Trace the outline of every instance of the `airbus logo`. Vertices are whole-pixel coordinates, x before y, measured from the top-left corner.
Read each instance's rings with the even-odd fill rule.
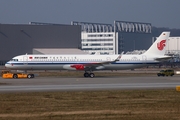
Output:
[[[160,41],[158,44],[157,42],[157,47],[159,50],[163,50],[164,49],[166,40],[164,40]]]

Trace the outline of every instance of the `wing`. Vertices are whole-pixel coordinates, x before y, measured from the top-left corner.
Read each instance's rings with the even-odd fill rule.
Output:
[[[71,68],[75,68],[77,70],[101,70],[105,68],[104,65],[106,64],[110,64],[114,62],[119,61],[119,60],[121,57],[121,55],[119,55],[115,60],[111,61],[96,62],[81,64],[76,64],[70,65]]]

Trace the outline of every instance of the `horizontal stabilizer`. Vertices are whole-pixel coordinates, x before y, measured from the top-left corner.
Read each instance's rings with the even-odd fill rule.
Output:
[[[171,56],[162,56],[164,57],[155,58],[155,60],[160,61],[165,61],[170,59],[174,57]]]

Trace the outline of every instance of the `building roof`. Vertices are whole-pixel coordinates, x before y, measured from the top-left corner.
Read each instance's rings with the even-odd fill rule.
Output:
[[[73,48],[62,48],[64,49],[58,48],[34,48],[33,50],[33,54],[88,54],[88,53],[83,51],[79,49]]]

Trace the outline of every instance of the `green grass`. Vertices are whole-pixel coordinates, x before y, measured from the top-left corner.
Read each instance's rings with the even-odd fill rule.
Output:
[[[0,93],[0,119],[3,120],[11,119],[16,120],[32,119],[43,120],[55,119],[56,120],[63,119],[67,120],[71,119],[78,120],[98,120],[105,119],[109,120],[110,119],[114,120],[118,119],[137,120],[180,120],[180,92],[175,91],[175,89],[168,89],[166,90],[123,90],[101,91],[89,91],[81,92],[83,91],[69,92],[37,92],[29,93],[31,92],[23,93]]]

